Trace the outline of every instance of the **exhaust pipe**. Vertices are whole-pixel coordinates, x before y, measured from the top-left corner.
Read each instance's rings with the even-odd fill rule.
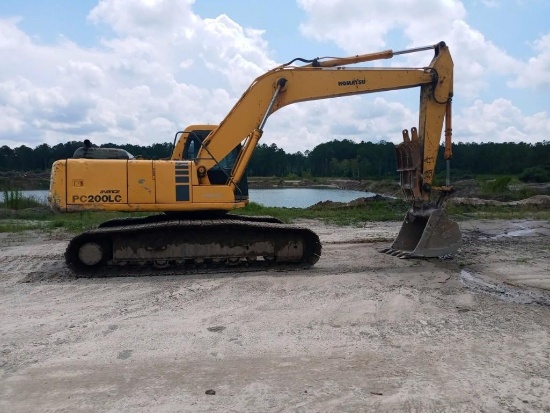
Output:
[[[415,213],[412,208],[407,213],[399,233],[392,245],[387,248],[380,251],[401,258],[419,258],[440,257],[454,254],[458,249],[462,242],[462,237],[458,224],[448,218],[445,212],[442,208],[437,208],[432,210],[427,214],[425,212],[421,214]]]

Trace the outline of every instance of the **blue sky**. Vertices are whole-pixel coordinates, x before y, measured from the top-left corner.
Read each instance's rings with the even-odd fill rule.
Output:
[[[192,123],[219,123],[251,82],[267,70],[296,57],[345,56],[390,49],[397,50],[447,41],[455,60],[454,140],[464,142],[540,142],[550,137],[550,3],[546,0],[388,0],[381,2],[350,0],[209,1],[175,0],[25,0],[0,2],[0,51],[4,59],[0,74],[0,146],[34,146],[88,138],[97,143],[131,143],[144,145],[171,141],[175,132]],[[304,151],[330,139],[399,142],[401,129],[417,126],[417,91],[413,90],[301,103],[282,109],[269,119],[261,142],[274,143],[288,152]],[[384,65],[423,66],[432,59],[430,53],[385,61]]]

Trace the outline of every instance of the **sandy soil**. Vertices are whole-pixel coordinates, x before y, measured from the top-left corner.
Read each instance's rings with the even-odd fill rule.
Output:
[[[0,412],[408,412],[435,411],[468,412],[550,412],[550,221],[478,221],[461,222],[465,243],[453,260],[402,260],[376,252],[394,238],[401,223],[368,223],[362,228],[337,228],[310,221],[300,222],[317,231],[323,242],[323,257],[313,269],[290,272],[262,272],[99,279],[74,279],[63,270],[62,254],[69,238],[62,234],[13,234],[0,236]]]

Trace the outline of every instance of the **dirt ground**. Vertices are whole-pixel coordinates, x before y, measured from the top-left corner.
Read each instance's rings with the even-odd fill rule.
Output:
[[[0,239],[0,412],[435,412],[550,412],[550,221],[489,221],[473,220],[460,223],[465,243],[453,259],[403,260],[376,252],[396,236],[400,223],[367,223],[361,228],[338,228],[311,221],[299,222],[320,233],[324,255],[313,269],[287,272],[257,272],[204,275],[165,275],[152,277],[76,279],[63,270],[62,254],[67,244],[68,235],[42,233],[4,234]]]

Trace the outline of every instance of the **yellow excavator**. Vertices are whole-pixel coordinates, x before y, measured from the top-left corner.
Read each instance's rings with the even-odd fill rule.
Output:
[[[419,126],[403,132],[403,142],[396,146],[397,163],[403,195],[411,204],[397,238],[384,252],[401,257],[437,257],[453,254],[461,244],[461,234],[457,224],[447,217],[443,208],[444,200],[453,192],[447,171],[446,186],[432,186],[442,132],[445,127],[445,157],[448,171],[451,154],[451,104],[453,93],[453,62],[448,48],[443,41],[435,45],[399,51],[391,50],[342,58],[295,59],[256,78],[219,125],[193,125],[176,134],[171,158],[164,160],[138,159],[122,149],[95,147],[88,142],[69,159],[56,161],[52,168],[49,201],[52,209],[61,212],[102,211],[157,212],[153,215],[110,220],[73,238],[68,245],[65,256],[68,265],[78,271],[94,271],[101,268],[138,265],[159,268],[178,266],[182,268],[233,266],[260,267],[301,267],[314,265],[322,254],[319,236],[309,229],[285,224],[271,217],[249,217],[228,213],[249,203],[246,175],[247,165],[261,136],[268,117],[284,106],[298,102],[417,87],[420,91]],[[354,64],[385,59],[398,55],[433,50],[434,55],[428,66],[419,68],[359,67]]]

